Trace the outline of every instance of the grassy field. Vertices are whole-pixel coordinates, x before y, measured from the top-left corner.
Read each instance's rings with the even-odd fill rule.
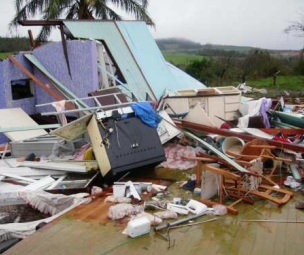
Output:
[[[304,88],[304,76],[277,76],[276,81],[276,87],[274,84],[273,77],[265,78],[264,79],[250,80],[247,81],[247,85],[259,89],[264,88],[264,89],[276,91],[285,91],[283,90],[292,91],[302,91]],[[205,57],[192,54],[173,54],[163,53],[165,59],[170,62],[177,66],[182,67],[186,66],[193,60],[199,60]],[[218,86],[236,86],[240,83],[237,80],[230,83],[226,81],[225,83]]]
[[[175,54],[163,53],[164,57],[168,62],[172,63],[177,66],[184,66],[188,65],[191,61],[196,60],[200,60],[205,58],[205,57],[197,55],[191,54]]]
[[[4,59],[6,57],[6,53],[0,53],[0,59]]]
[[[255,88],[261,88],[277,90],[298,91],[302,91],[304,87],[304,76],[277,76],[276,81],[276,86],[274,86],[272,77],[264,79],[254,80],[250,80],[246,83],[249,85]]]
[[[14,54],[11,52],[0,52],[0,60],[1,60],[5,59],[7,54]]]

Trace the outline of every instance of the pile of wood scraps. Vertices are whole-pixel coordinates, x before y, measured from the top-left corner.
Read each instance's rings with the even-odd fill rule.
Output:
[[[216,148],[190,132],[185,131],[185,135],[197,142],[204,148],[210,151],[207,153],[198,153],[196,157],[190,157],[184,156],[185,159],[197,161],[196,172],[196,186],[202,188],[200,201],[209,206],[217,204],[225,205],[230,213],[235,214],[239,213],[235,207],[240,202],[253,203],[257,199],[265,199],[281,206],[287,203],[293,197],[293,192],[281,186],[271,178],[276,174],[277,168],[277,164],[273,163],[267,176],[264,170],[264,164],[269,161],[284,163],[287,169],[290,165],[295,166],[296,159],[292,159],[287,157],[276,156],[276,150],[281,149],[273,145],[269,145],[267,140],[257,138],[245,143],[241,150],[237,152],[232,147],[223,153],[221,148]],[[212,186],[216,186],[215,192],[210,192]],[[198,127],[195,131],[202,131]],[[207,186],[209,191],[205,192]],[[209,183],[204,181],[209,179]]]

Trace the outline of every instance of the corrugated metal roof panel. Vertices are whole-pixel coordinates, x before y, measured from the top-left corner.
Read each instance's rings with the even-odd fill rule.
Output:
[[[176,88],[173,90],[184,89],[191,89],[206,88],[206,86],[205,85],[183,71],[175,66],[167,62],[166,65],[168,66],[169,70],[171,73],[175,78],[175,80],[177,80]]]
[[[131,53],[115,23],[116,22],[102,21],[104,22],[90,21],[64,21],[64,23],[74,37],[79,38],[102,40],[105,42],[115,60],[121,71],[127,83],[128,88],[134,93],[139,100],[146,100],[147,93],[151,96],[149,97],[156,99],[154,93],[149,87],[147,82]]]
[[[142,22],[116,22],[127,43],[138,63],[150,86],[158,98],[162,96],[166,88],[173,91],[180,89],[186,89],[205,88],[205,85],[196,80],[178,68],[168,67],[166,62],[163,56],[149,30],[146,24]]]

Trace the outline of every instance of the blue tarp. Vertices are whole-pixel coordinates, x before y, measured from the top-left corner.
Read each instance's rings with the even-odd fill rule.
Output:
[[[162,117],[156,113],[151,104],[147,102],[142,102],[138,103],[135,103],[131,104],[131,107],[135,113],[135,114],[142,122],[151,127],[156,128],[162,119]]]

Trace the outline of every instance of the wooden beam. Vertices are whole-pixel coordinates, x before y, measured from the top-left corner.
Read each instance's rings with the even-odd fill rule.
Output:
[[[255,139],[256,139],[260,138],[252,135],[241,133],[237,133],[229,130],[216,128],[207,126],[201,124],[197,124],[192,122],[184,121],[180,121],[182,122],[175,121],[175,123],[178,127],[183,128],[199,131],[207,133],[216,134],[224,136],[236,136],[244,140],[245,141],[251,141]],[[268,139],[265,139],[269,145],[271,145],[275,146],[279,149],[285,149],[294,151],[304,153],[304,146],[301,146],[293,144],[285,143]]]
[[[201,202],[206,205],[206,206],[211,207],[215,205],[222,205],[222,204],[206,199],[200,198],[200,202]],[[222,206],[225,206],[227,209],[228,213],[235,215],[239,214],[238,213],[238,210],[232,207],[233,206],[226,205],[228,206],[224,205]]]
[[[35,130],[40,129],[46,129],[57,128],[61,126],[60,124],[50,124],[46,125],[43,125],[29,126],[11,127],[0,127],[0,133],[12,132],[19,131]]]
[[[302,128],[260,128],[260,130],[264,132],[273,135],[277,135],[275,134],[281,133],[285,135],[289,135],[304,134],[304,129]]]
[[[35,41],[31,30],[28,30],[29,39],[31,47],[34,48],[36,47]]]
[[[23,26],[41,26],[52,25],[54,26],[63,24],[63,21],[61,20],[19,20],[18,23],[19,24]]]
[[[247,170],[240,165],[238,164],[233,160],[217,149],[213,146],[203,140],[191,133],[187,131],[184,131],[184,134],[191,138],[195,140],[213,152],[228,163],[232,166],[237,170],[241,172],[248,172]]]
[[[28,70],[15,58],[12,55],[8,54],[7,53],[7,58],[18,68],[26,75],[30,78],[40,87],[58,101],[67,99],[67,97],[63,96],[63,95],[58,89],[58,93],[56,93],[52,90],[38,78],[34,75]],[[66,106],[69,109],[75,109],[75,106],[71,103],[67,103]]]

